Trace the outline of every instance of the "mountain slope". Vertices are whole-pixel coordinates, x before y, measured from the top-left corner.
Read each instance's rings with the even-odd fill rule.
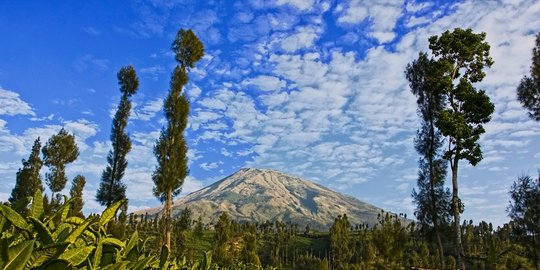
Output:
[[[338,215],[346,213],[352,225],[365,223],[374,224],[381,209],[349,196],[341,194],[314,183],[273,170],[247,168],[239,171],[207,187],[189,194],[175,201],[173,205],[173,215],[178,215],[180,211],[187,206],[192,210],[194,219],[201,215],[205,223],[216,222],[221,212],[227,212],[231,218],[238,221],[263,222],[269,220],[290,221],[299,224],[301,229],[308,224],[313,228],[322,229],[328,229]],[[161,207],[138,211],[135,214],[146,214],[153,215],[161,211]]]

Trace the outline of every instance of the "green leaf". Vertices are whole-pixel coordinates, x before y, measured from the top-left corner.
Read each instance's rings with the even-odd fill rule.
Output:
[[[31,222],[32,222],[34,226],[34,230],[37,231],[37,235],[38,239],[42,241],[44,244],[48,244],[53,243],[53,239],[51,234],[47,227],[40,221],[36,218],[32,216],[30,217],[29,218]]]
[[[27,262],[26,264],[26,268],[36,268],[41,266],[49,260],[53,258],[58,254],[64,249],[64,247],[57,245],[53,246],[44,247],[34,250],[31,256]]]
[[[42,219],[43,217],[44,211],[43,202],[43,198],[41,189],[37,189],[37,190],[34,195],[32,203],[32,209],[31,216],[37,219]]]
[[[70,209],[70,205],[72,204],[65,204],[65,206],[62,211],[61,218],[61,222],[65,222],[65,221],[68,216]],[[67,201],[68,200],[67,197],[64,196],[65,200],[63,201]]]
[[[135,232],[131,235],[130,239],[127,244],[125,252],[126,255],[129,254],[132,248],[135,247],[138,242],[138,232],[136,229]]]
[[[78,225],[82,224],[85,220],[82,218],[76,216],[72,216],[67,218],[66,218],[64,222],[73,224]]]
[[[88,218],[84,223],[80,225],[72,231],[70,235],[66,238],[65,242],[72,243],[74,243],[79,236],[83,233],[94,220],[93,216],[92,218]]]
[[[105,245],[112,245],[120,249],[125,248],[125,246],[124,242],[112,237],[108,237],[101,240],[101,242]]]
[[[133,267],[130,267],[130,269],[135,270],[141,270],[146,268],[154,258],[153,256],[150,256],[148,257],[138,261]]]
[[[99,269],[99,268],[101,261],[102,254],[103,248],[103,246],[101,242],[102,241],[98,242],[96,250],[94,254],[94,257],[92,263],[94,269]]]
[[[54,227],[54,225],[53,221],[56,217],[57,216],[63,213],[65,208],[67,208],[74,199],[75,201],[75,198],[70,198],[72,199],[67,200],[59,209],[46,219],[44,223],[48,225],[49,225],[50,228]]]
[[[115,203],[106,209],[101,215],[99,223],[100,227],[106,224],[115,216],[117,211],[126,201],[126,199],[123,199]]]
[[[107,267],[101,268],[104,270],[121,270],[126,269],[128,262],[124,261],[122,261],[111,265],[105,266]]]
[[[30,240],[22,243],[12,250],[11,249],[8,251],[10,259],[4,266],[4,270],[17,270],[24,269],[25,266],[32,253],[34,245],[35,240]]]
[[[83,248],[78,247],[67,250],[60,255],[58,258],[67,262],[72,266],[76,266],[84,262],[95,248],[94,246],[88,246],[84,247],[81,247]]]
[[[9,207],[4,205],[0,205],[0,213],[12,224],[16,227],[20,229],[27,230],[27,232],[30,228],[30,226],[21,215]]]
[[[167,246],[163,244],[160,257],[159,268],[162,269],[163,269],[164,266],[168,259],[169,254],[169,250]]]
[[[56,230],[52,235],[54,241],[57,242],[62,242],[65,240],[72,230],[72,226],[68,224],[64,223],[62,223]]]

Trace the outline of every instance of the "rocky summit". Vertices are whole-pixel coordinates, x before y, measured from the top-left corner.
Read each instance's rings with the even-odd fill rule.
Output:
[[[310,181],[291,176],[275,170],[249,168],[245,168],[215,183],[197,191],[191,193],[175,201],[173,205],[173,216],[177,216],[186,207],[192,209],[194,221],[201,215],[204,223],[215,223],[222,212],[227,212],[230,218],[239,221],[260,222],[280,220],[279,221],[296,223],[302,228],[307,225],[320,230],[327,230],[338,215],[347,214],[352,225],[365,223],[374,224],[377,220],[377,215],[381,213],[382,209],[349,196],[337,192]],[[154,215],[160,212],[162,207],[136,211],[135,214],[145,214]]]

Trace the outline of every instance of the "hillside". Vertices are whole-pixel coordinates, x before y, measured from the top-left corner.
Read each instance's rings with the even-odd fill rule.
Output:
[[[322,229],[328,229],[337,215],[346,213],[352,225],[365,223],[374,224],[381,209],[352,197],[331,190],[315,183],[285,174],[275,170],[247,168],[239,171],[213,184],[179,199],[173,203],[173,216],[178,215],[180,211],[187,206],[192,210],[194,219],[201,215],[205,223],[214,223],[222,212],[227,212],[231,218],[238,221],[263,222],[267,220],[275,220],[288,221],[299,224],[301,229],[308,224],[313,228]],[[154,215],[161,211],[161,207],[137,211],[136,214],[145,214]]]

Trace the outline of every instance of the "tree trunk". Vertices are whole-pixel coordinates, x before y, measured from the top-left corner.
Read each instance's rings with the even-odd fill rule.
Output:
[[[172,202],[172,191],[170,188],[167,192],[167,196],[166,201],[164,212],[165,216],[165,244],[169,250],[169,254],[170,254],[171,248],[171,222]]]
[[[456,246],[457,244],[456,250],[458,266],[463,270],[465,270],[465,265],[463,259],[463,251],[461,231],[459,202],[458,191],[457,173],[458,173],[459,149],[456,145],[456,151],[454,159],[452,165],[452,187],[453,185],[452,194],[452,206],[454,217],[454,227],[456,235]]]
[[[444,251],[440,235],[438,219],[436,200],[435,189],[435,174],[434,176],[435,171],[433,161],[435,154],[435,148],[434,144],[435,136],[435,132],[434,123],[432,118],[429,119],[430,129],[430,139],[429,150],[430,152],[428,157],[429,163],[429,175],[432,210],[432,216],[434,228],[437,240],[438,248],[440,259],[440,265],[441,269],[445,269],[445,262]],[[430,115],[434,115],[430,111]]]

